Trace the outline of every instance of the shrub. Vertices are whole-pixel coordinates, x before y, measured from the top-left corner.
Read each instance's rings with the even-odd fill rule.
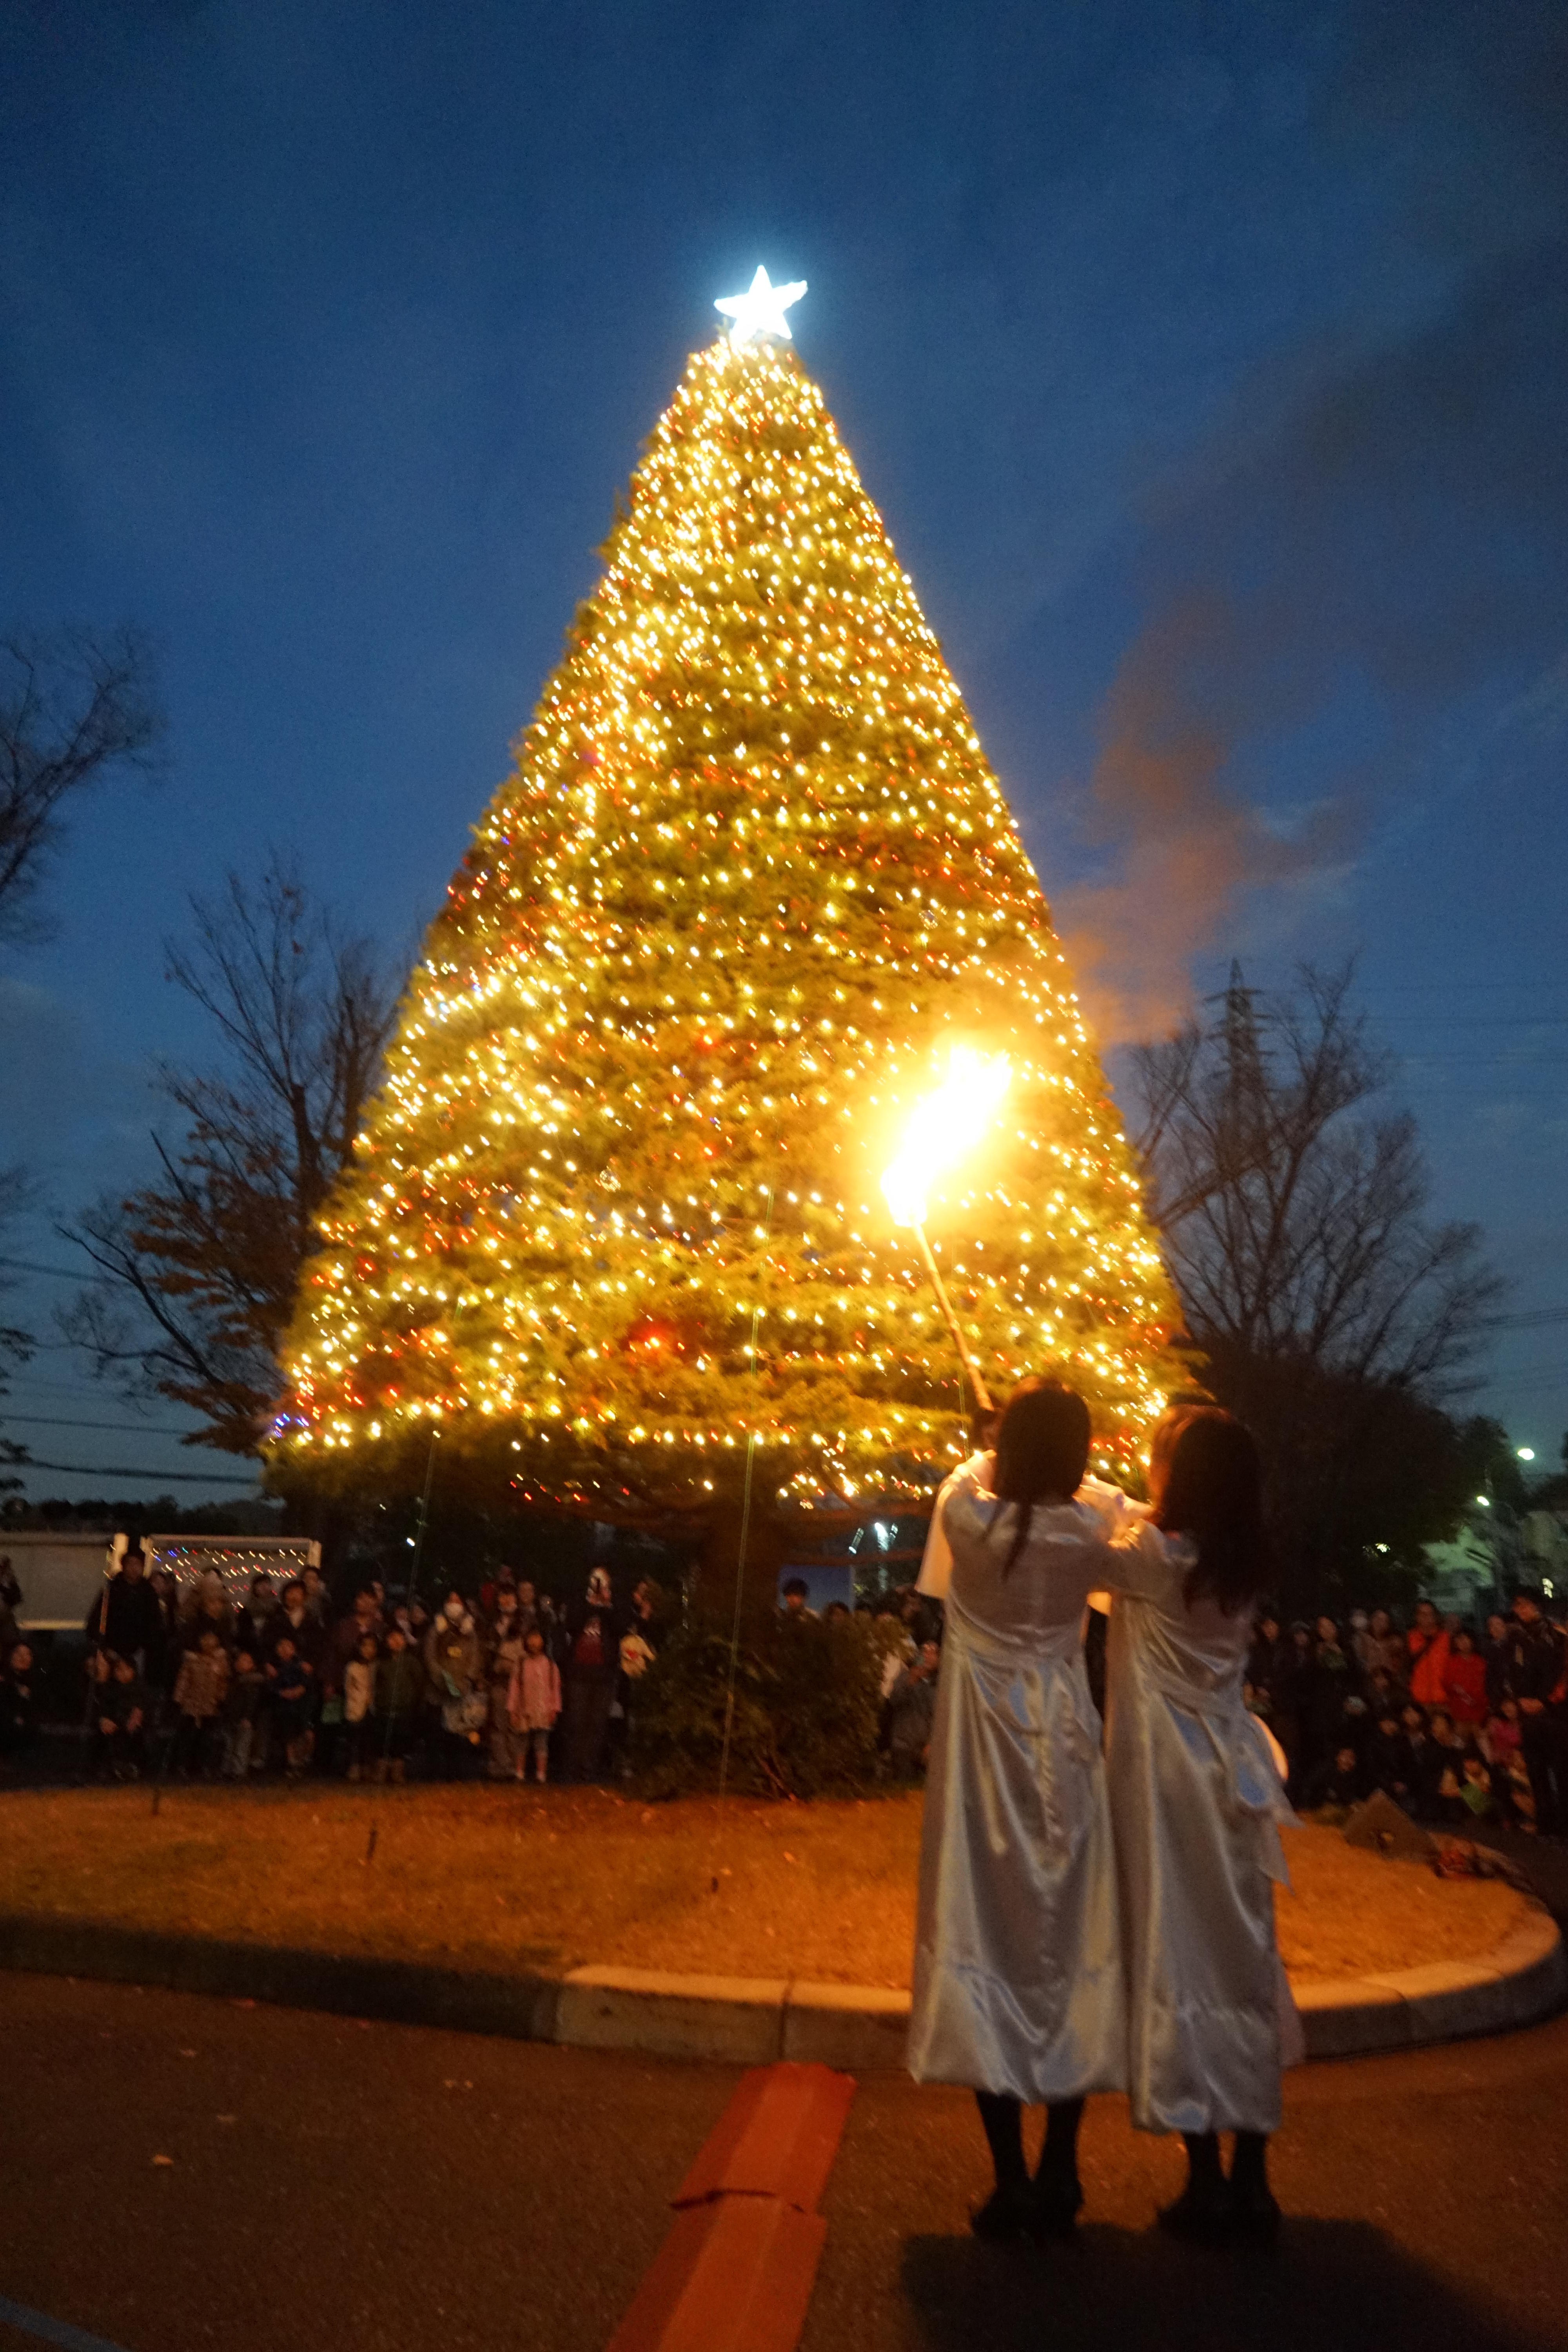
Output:
[[[727,1787],[740,1792],[784,1798],[853,1790],[873,1778],[882,1656],[862,1621],[786,1620],[780,1615],[743,1629],[736,1660]],[[719,1785],[731,1665],[731,1632],[710,1620],[697,1620],[671,1637],[637,1685],[633,1729],[633,1765],[652,1793],[671,1794],[713,1790]]]

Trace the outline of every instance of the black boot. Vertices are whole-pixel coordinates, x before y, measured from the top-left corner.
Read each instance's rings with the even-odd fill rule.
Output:
[[[995,2187],[990,2198],[971,2214],[971,2228],[978,2237],[994,2242],[1015,2241],[1022,2235],[1030,2214],[1030,2184],[1023,2150],[1021,2102],[1013,2096],[977,2091],[975,2096],[995,2173]]]
[[[1047,2129],[1040,2161],[1032,2187],[1028,2232],[1037,2242],[1071,2238],[1083,2198],[1076,2160],[1077,2139],[1085,2102],[1081,2099],[1051,2103],[1047,2108]]]
[[[1231,2210],[1229,2187],[1224,2176],[1217,2134],[1184,2134],[1188,2160],[1188,2179],[1181,2197],[1158,2213],[1159,2225],[1176,2234],[1202,2242],[1215,2242],[1228,2234]]]
[[[1268,2134],[1237,2132],[1229,2183],[1234,2228],[1237,2234],[1256,2242],[1272,2243],[1279,2232],[1282,2214],[1268,2182],[1267,2169]]]

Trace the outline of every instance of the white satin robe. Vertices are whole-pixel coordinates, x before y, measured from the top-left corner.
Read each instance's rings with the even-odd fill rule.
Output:
[[[1302,2056],[1300,2028],[1277,1948],[1272,1893],[1287,1878],[1278,1829],[1293,1821],[1265,1728],[1243,1704],[1243,1675],[1252,1633],[1250,1611],[1231,1618],[1206,1599],[1187,1609],[1182,1586],[1195,1556],[1190,1543],[1142,1522],[1113,1547],[1108,1665],[1107,1773],[1118,1870],[1129,2011],[1129,2092],[1134,2126],[1152,2132],[1275,2131],[1279,2120],[1281,2068]]]
[[[1015,1506],[1000,1504],[970,1475],[950,1481],[940,1509],[952,1565],[924,1807],[909,2066],[917,2080],[962,2084],[1039,2104],[1124,2086],[1125,1999],[1100,1731],[1085,1675],[1081,1637],[1088,1592],[1105,1582],[1111,1557],[1106,1536],[1123,1498],[1035,1510],[1028,1542],[1008,1576],[1002,1573],[1015,1527]]]

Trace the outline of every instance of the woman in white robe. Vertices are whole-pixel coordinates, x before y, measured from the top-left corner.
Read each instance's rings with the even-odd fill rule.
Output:
[[[1136,2128],[1184,2135],[1189,2160],[1188,2186],[1161,2221],[1188,2234],[1215,2236],[1235,2227],[1268,2236],[1279,2220],[1267,2178],[1267,2139],[1279,2125],[1281,2066],[1300,2057],[1300,2030],[1276,1945],[1273,1886],[1285,1876],[1279,1827],[1293,1820],[1266,1730],[1244,1705],[1243,1679],[1265,1559],[1258,1454],[1249,1432],[1216,1408],[1189,1408],[1162,1433],[1152,1461],[1152,1515],[1123,1535],[1115,1549],[1108,1666],[1107,1770],[1120,1884],[1129,2011],[1129,2094]],[[1230,2180],[1223,2175],[1218,2133],[1237,2134]]]
[[[1081,2203],[1075,2144],[1085,2095],[1124,2084],[1125,2002],[1100,1733],[1082,1664],[1082,1627],[1089,1591],[1104,1585],[1110,1559],[1106,1530],[1122,1499],[1074,1502],[1087,1462],[1090,1423],[1083,1400],[1061,1386],[1026,1381],[1008,1404],[998,1433],[992,1494],[973,1475],[952,1481],[942,1502],[942,1532],[952,1559],[925,1800],[909,2063],[916,2080],[965,2084],[975,2090],[996,2173],[996,2190],[973,2218],[983,2237],[1066,2235]],[[1032,2183],[1022,2153],[1021,2105],[1044,2102],[1049,2110],[1045,2150]]]

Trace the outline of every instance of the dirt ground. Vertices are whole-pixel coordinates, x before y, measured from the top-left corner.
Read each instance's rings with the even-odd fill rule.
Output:
[[[921,1801],[914,1793],[790,1805],[692,1800],[653,1805],[602,1790],[420,1786],[382,1792],[321,1786],[241,1791],[183,1785],[163,1791],[156,1814],[147,1788],[11,1792],[0,1797],[0,1913],[94,1917],[130,1926],[493,1969],[618,1963],[664,1969],[908,1986]],[[1286,1836],[1293,1888],[1279,1897],[1280,1948],[1297,1981],[1480,1955],[1523,1916],[1523,1899],[1501,1883],[1440,1881],[1423,1865],[1349,1849],[1335,1830],[1310,1825]]]

